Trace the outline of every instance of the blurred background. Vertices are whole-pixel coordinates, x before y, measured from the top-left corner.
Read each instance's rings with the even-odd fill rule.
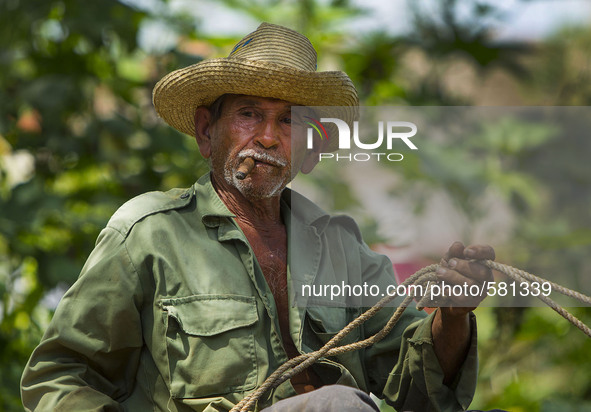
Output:
[[[591,3],[587,1],[463,0],[404,1],[302,0],[108,0],[84,2],[72,0],[0,0],[0,411],[20,411],[19,380],[26,361],[42,335],[62,294],[75,280],[100,231],[114,211],[128,199],[143,192],[189,186],[208,169],[193,139],[168,127],[157,118],[151,103],[152,86],[167,72],[208,58],[226,56],[236,41],[265,21],[286,25],[307,34],[319,53],[319,70],[345,70],[357,85],[363,105],[446,106],[591,106]],[[579,138],[564,141],[529,125],[500,125],[477,143],[439,142],[448,154],[430,168],[417,161],[401,165],[394,171],[403,183],[397,195],[419,220],[425,210],[422,193],[439,193],[448,199],[449,213],[469,228],[487,212],[482,195],[492,193],[509,220],[498,260],[537,274],[566,272],[588,277],[591,272],[591,139]],[[473,408],[539,412],[591,410],[591,340],[547,308],[478,308],[481,372]],[[324,189],[334,194],[334,209],[352,210],[360,204],[359,193],[336,178]],[[405,238],[389,238],[370,221],[362,222],[368,241],[381,250],[404,248]],[[414,267],[434,257],[414,255],[397,263]],[[582,321],[591,323],[589,308],[571,308]],[[478,236],[466,229],[459,239],[469,243]]]

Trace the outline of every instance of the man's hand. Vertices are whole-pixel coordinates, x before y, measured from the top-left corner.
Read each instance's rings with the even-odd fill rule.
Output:
[[[440,263],[440,267],[437,272],[439,280],[449,286],[460,285],[463,291],[480,290],[485,281],[492,281],[493,277],[491,269],[476,261],[479,260],[495,260],[495,253],[493,247],[486,245],[471,245],[466,247],[460,242],[454,242],[449,249]],[[477,294],[466,293],[461,296],[449,296],[447,305],[439,309],[448,315],[455,316],[463,316],[475,309],[486,296]],[[478,288],[469,288],[474,285]]]
[[[450,296],[445,307],[439,307],[432,324],[432,330],[434,350],[444,374],[444,383],[448,384],[452,382],[463,363],[469,350],[471,332],[468,314],[483,300],[485,296],[465,294],[461,296]],[[466,247],[460,242],[454,242],[440,263],[440,267],[437,272],[440,281],[444,282],[452,287],[461,284],[462,290],[469,290],[471,285],[477,285],[479,289],[484,282],[493,280],[491,269],[475,261],[485,259],[494,260],[496,254],[491,246],[473,245]],[[464,289],[464,284],[468,286]]]

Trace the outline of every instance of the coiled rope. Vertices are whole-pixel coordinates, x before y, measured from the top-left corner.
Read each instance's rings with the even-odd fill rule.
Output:
[[[412,303],[418,288],[409,288],[410,285],[427,285],[423,297],[417,302],[417,308],[420,309],[434,302],[428,297],[431,296],[431,289],[437,281],[436,271],[440,265],[434,264],[423,268],[413,274],[401,284],[409,293],[383,328],[376,334],[364,340],[337,347],[338,342],[354,329],[372,317],[382,308],[398,296],[387,296],[383,298],[372,307],[348,324],[319,350],[301,355],[286,362],[270,375],[258,389],[241,400],[230,412],[247,412],[252,410],[256,403],[265,392],[276,387],[305,369],[322,357],[339,355],[343,353],[367,347],[381,340],[392,330],[404,311]],[[494,270],[498,271],[519,282],[527,282],[528,286],[534,282],[550,284],[552,290],[587,304],[591,305],[591,297],[549,281],[514,267],[489,260],[484,260],[479,262]],[[548,297],[540,293],[537,297],[559,314],[591,338],[591,329],[577,318]]]

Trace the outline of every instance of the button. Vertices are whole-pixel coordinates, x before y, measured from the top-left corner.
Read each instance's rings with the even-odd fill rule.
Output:
[[[190,193],[186,192],[184,193],[179,197],[182,199],[187,199],[190,195]]]

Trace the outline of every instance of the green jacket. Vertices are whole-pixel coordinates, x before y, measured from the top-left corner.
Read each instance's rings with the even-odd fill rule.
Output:
[[[115,213],[100,236],[77,281],[64,296],[45,335],[28,362],[22,378],[22,399],[27,410],[50,411],[211,411],[228,409],[257,387],[288,358],[281,343],[275,302],[248,242],[205,175],[191,189],[147,193],[129,201]],[[371,251],[363,241],[351,218],[330,216],[295,192],[284,190],[282,208],[289,235],[289,266],[291,311],[289,332],[301,353],[317,349],[364,309],[295,304],[294,297],[299,285],[344,274],[351,284],[382,284],[395,282],[390,260]],[[313,366],[325,384],[339,383],[370,391],[402,410],[466,410],[475,390],[477,362],[475,335],[468,358],[452,389],[441,384],[442,374],[432,347],[431,318],[409,308],[388,337],[371,347],[324,360]],[[345,338],[344,344],[367,337],[379,331],[394,309],[387,308]],[[288,380],[258,402],[260,408],[296,393]],[[299,205],[290,212],[291,200]]]

